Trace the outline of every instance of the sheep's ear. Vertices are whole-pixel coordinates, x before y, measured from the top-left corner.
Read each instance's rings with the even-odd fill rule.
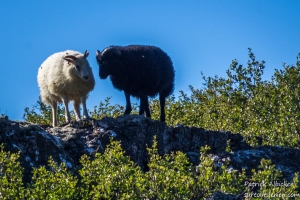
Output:
[[[68,56],[64,56],[63,59],[69,62],[70,62],[74,63],[77,59],[75,56],[71,55],[66,55]]]
[[[86,50],[84,54],[84,58],[87,58],[89,54],[90,53]]]
[[[99,59],[101,57],[101,53],[98,49],[96,52],[96,55]]]

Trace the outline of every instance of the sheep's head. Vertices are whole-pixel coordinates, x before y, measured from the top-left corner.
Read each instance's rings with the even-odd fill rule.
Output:
[[[87,81],[90,79],[89,66],[89,64],[86,58],[87,58],[89,54],[88,51],[85,51],[84,55],[77,56],[77,57],[73,55],[67,55],[62,58],[73,65],[74,69],[74,73],[79,76],[82,80]]]
[[[105,79],[110,75],[110,65],[114,65],[116,62],[121,53],[118,49],[113,47],[111,47],[104,49],[101,53],[98,49],[96,52],[96,59],[99,66],[99,75],[101,79]]]

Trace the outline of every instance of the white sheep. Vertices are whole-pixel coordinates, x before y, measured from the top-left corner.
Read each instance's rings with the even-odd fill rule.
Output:
[[[40,90],[41,99],[45,104],[50,105],[52,109],[53,127],[57,126],[57,103],[63,103],[65,108],[65,113],[66,121],[70,123],[70,114],[68,106],[68,101],[73,101],[74,108],[76,120],[80,120],[80,103],[84,104],[83,105],[83,118],[89,118],[86,106],[86,100],[90,91],[94,88],[95,84],[95,80],[93,75],[92,70],[86,58],[87,58],[89,54],[86,50],[84,54],[82,54],[79,52],[71,50],[56,53],[47,58],[42,64],[39,69],[37,79]]]

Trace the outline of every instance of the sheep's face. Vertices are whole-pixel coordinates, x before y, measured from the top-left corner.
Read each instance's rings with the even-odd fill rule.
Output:
[[[75,74],[77,74],[82,80],[87,81],[90,79],[89,69],[88,71],[89,66],[88,62],[84,59],[85,60],[81,59],[78,59],[78,61],[74,63],[74,68]]]
[[[96,54],[96,59],[99,66],[99,77],[102,79],[106,79],[109,75],[108,70],[109,72],[108,67],[108,61],[102,56],[101,55],[100,51],[97,51]]]
[[[72,64],[72,68],[70,68],[71,72],[72,72],[81,78],[82,80],[87,81],[90,79],[90,72],[89,68],[90,68],[88,61],[86,59],[87,55],[88,57],[88,52],[86,51],[84,55],[85,56],[82,56],[76,57],[72,55],[68,55],[62,58],[65,60],[71,64]]]
[[[121,55],[120,51],[110,47],[111,48],[104,49],[102,53],[98,50],[96,52],[96,59],[99,66],[99,77],[102,79],[106,79],[110,74],[111,76],[111,66],[115,65],[116,61],[119,59],[116,57]]]

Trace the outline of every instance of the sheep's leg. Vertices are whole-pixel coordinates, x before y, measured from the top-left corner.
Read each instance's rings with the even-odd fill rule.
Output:
[[[74,100],[73,106],[74,108],[75,113],[75,117],[77,121],[80,120],[80,101],[78,100]]]
[[[86,96],[82,96],[84,97],[81,97],[81,102],[83,106],[83,117],[84,119],[88,119],[89,117],[86,105]]]
[[[130,93],[129,93],[125,91],[124,90],[126,101],[126,107],[124,115],[129,115],[132,109],[131,106],[130,97]]]
[[[160,120],[161,122],[165,122],[165,96],[160,93],[159,97],[160,103]]]
[[[145,113],[148,100],[147,101],[147,96],[144,96],[144,95],[140,97],[140,104],[139,115],[144,115]]]
[[[71,120],[70,115],[70,114],[68,106],[68,99],[65,95],[64,97],[61,97],[63,103],[65,108],[65,116],[67,124],[69,121],[70,123],[70,118]]]
[[[52,119],[53,123],[52,123],[54,128],[55,127],[57,126],[57,102],[53,102],[51,103],[52,113]]]
[[[145,107],[146,117],[152,118],[151,117],[150,110],[149,106],[148,97],[146,97],[145,100]]]

